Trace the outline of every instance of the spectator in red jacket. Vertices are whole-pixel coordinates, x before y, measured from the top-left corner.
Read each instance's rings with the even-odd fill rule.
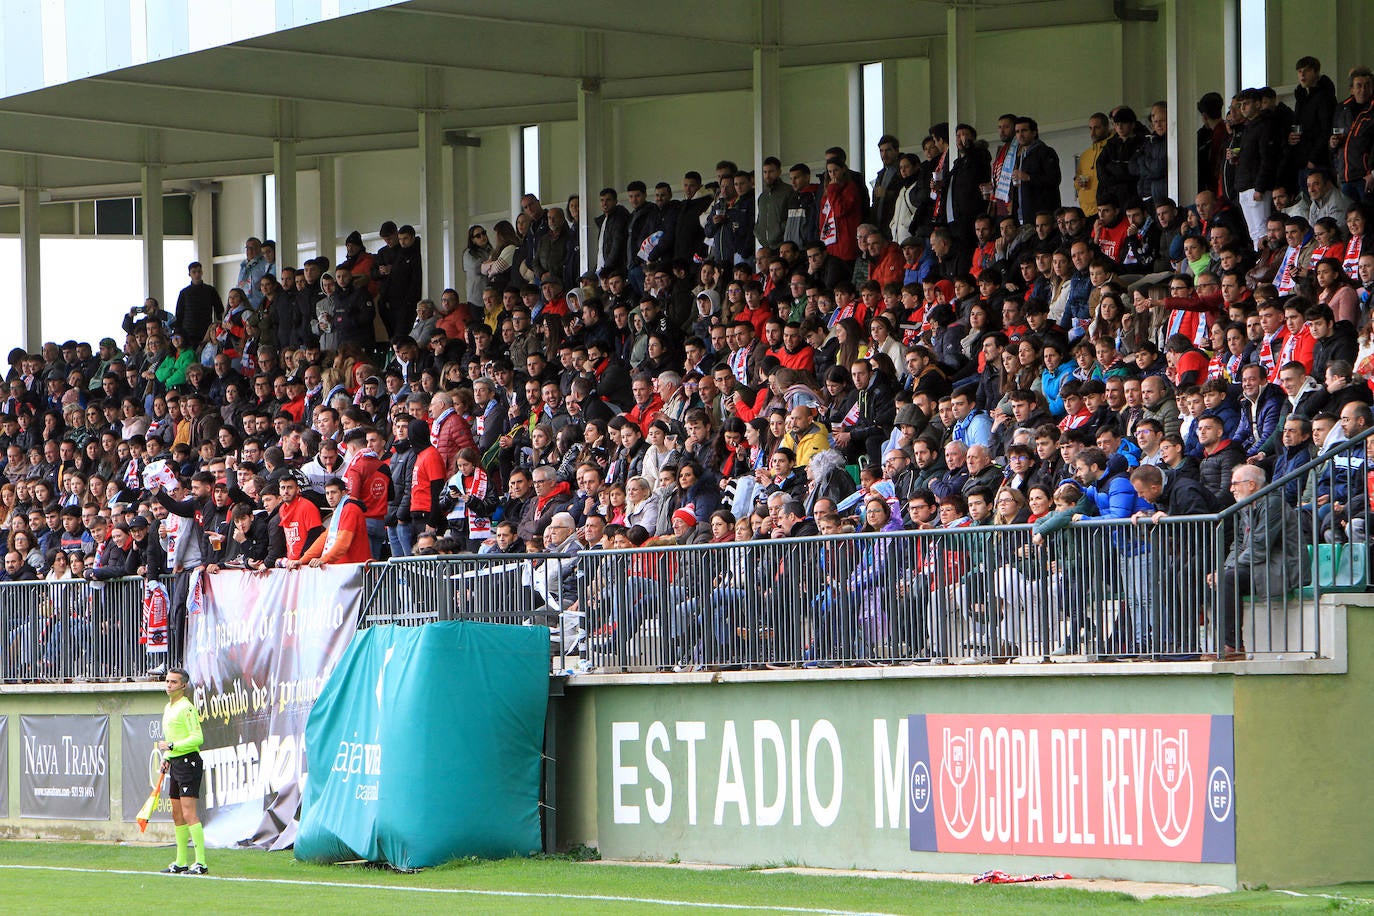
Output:
[[[1279,370],[1289,362],[1300,362],[1310,376],[1313,368],[1313,359],[1316,341],[1307,322],[1306,313],[1311,303],[1300,297],[1292,297],[1284,303],[1284,318],[1287,334],[1277,359],[1275,369],[1270,376],[1270,382],[1277,382]]]
[[[431,444],[428,424],[414,419],[410,425],[409,434],[411,449],[415,454],[414,465],[411,477],[411,494],[410,507],[398,514],[398,521],[411,524],[414,531],[438,530],[439,493],[447,477],[442,456]]]
[[[459,451],[465,448],[476,447],[468,421],[455,410],[452,396],[446,392],[436,392],[430,400],[429,409],[432,425],[432,445],[438,450],[444,461],[446,474],[451,474],[454,469],[454,462]]]
[[[324,531],[317,537],[299,561],[290,561],[287,568],[296,569],[306,564],[313,568],[335,564],[368,562],[372,557],[362,503],[347,495],[345,481],[337,477],[329,479],[325,487],[325,498],[334,510]]]
[[[865,241],[865,246],[869,259],[869,280],[875,282],[881,286],[888,283],[902,284],[905,273],[904,259],[900,246],[889,240],[882,229],[871,227]]]
[[[1207,355],[1195,347],[1188,337],[1180,333],[1175,333],[1167,339],[1165,349],[1166,360],[1168,365],[1167,376],[1174,387],[1181,388],[1200,384],[1207,379],[1209,363]]]
[[[756,335],[760,338],[766,337],[766,325],[768,320],[776,316],[776,312],[765,302],[762,284],[755,280],[749,280],[744,285],[745,307],[733,317],[735,321],[747,321],[754,327]]]
[[[345,452],[341,473],[349,495],[363,506],[372,556],[377,559],[383,558],[386,542],[385,520],[388,508],[390,476],[374,449],[368,445],[368,429],[356,426],[344,435]]]
[[[281,500],[278,510],[279,523],[284,532],[286,553],[279,565],[287,566],[294,561],[298,563],[310,541],[322,527],[322,520],[318,509],[311,500],[302,496],[297,472],[290,472],[276,482]]]
[[[635,405],[624,415],[626,420],[635,424],[639,427],[643,435],[647,437],[649,425],[661,414],[664,405],[662,399],[654,390],[652,377],[645,373],[638,373],[633,378],[631,387]]]
[[[851,180],[849,171],[843,163],[832,157],[827,160],[826,167],[829,180],[825,190],[820,213],[820,241],[826,245],[827,253],[844,264],[848,273],[859,256],[857,230],[862,220],[862,206],[859,187]]]

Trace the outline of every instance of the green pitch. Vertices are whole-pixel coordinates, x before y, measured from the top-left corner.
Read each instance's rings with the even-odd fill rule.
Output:
[[[747,868],[704,872],[646,867],[595,866],[566,859],[463,861],[407,876],[379,869],[301,864],[285,853],[211,850],[209,878],[163,876],[155,873],[172,858],[170,849],[105,845],[0,841],[0,914],[82,914],[160,912],[175,898],[177,912],[189,914],[323,914],[339,912],[415,916],[434,912],[598,914],[775,912],[864,914],[1001,912],[1013,908],[1019,913],[1061,913],[1072,910],[1142,914],[1279,911],[1300,913],[1371,907],[1374,902],[1374,885],[1348,886],[1323,891],[1337,897],[1293,897],[1265,890],[1196,899],[1138,901],[1124,895],[1051,888],[977,886],[880,879],[763,874]]]

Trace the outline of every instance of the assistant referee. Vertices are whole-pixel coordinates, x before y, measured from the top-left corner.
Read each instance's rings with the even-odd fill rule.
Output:
[[[161,871],[168,874],[206,875],[209,871],[206,864],[204,831],[197,814],[197,804],[203,777],[203,762],[199,752],[204,740],[197,710],[188,696],[189,673],[183,668],[171,668],[166,675],[165,687],[168,698],[162,722],[164,740],[158,742],[158,748],[164,752],[168,761],[169,795],[175,831],[177,855],[176,861]],[[189,864],[188,840],[194,840],[196,862]]]

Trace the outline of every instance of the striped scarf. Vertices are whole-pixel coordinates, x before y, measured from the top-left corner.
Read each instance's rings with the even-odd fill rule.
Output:
[[[1012,172],[1016,169],[1020,151],[1019,146],[1014,139],[1005,146],[1000,161],[1000,166],[997,171],[997,177],[993,194],[993,200],[1004,204],[1010,202],[1012,182]]]

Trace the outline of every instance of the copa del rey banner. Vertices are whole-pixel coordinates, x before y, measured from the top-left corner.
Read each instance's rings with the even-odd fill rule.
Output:
[[[202,813],[208,844],[221,847],[239,845],[282,850],[294,842],[307,766],[304,741],[306,718],[356,630],[362,595],[362,571],[357,564],[308,569],[259,572],[228,570],[200,578],[201,586],[193,590],[187,640],[188,666],[205,735]]]
[[[1227,863],[1235,862],[1233,720],[1227,715],[927,715],[910,716],[910,849],[962,853]]]

